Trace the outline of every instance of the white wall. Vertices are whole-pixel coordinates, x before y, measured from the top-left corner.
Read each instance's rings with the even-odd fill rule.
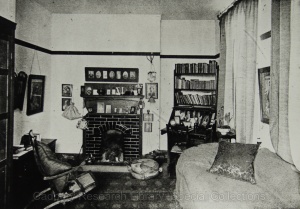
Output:
[[[16,8],[16,0],[0,0],[0,16],[1,16],[13,22],[15,22]]]
[[[51,95],[50,91],[51,87],[51,55],[37,51],[34,58],[34,50],[22,46],[16,45],[15,58],[15,64],[16,72],[25,71],[27,75],[32,74],[40,75],[41,74],[46,76],[45,87],[44,112],[28,116],[26,115],[27,101],[27,88],[26,90],[23,111],[15,110],[14,125],[14,143],[19,145],[21,137],[31,129],[36,133],[40,133],[42,137],[48,137],[50,132],[51,127],[50,114],[51,116],[50,107]],[[51,16],[50,12],[46,10],[38,4],[29,0],[17,1],[17,8],[16,21],[17,25],[16,34],[16,38],[44,47],[49,48],[51,45]]]
[[[215,50],[219,48],[216,45],[216,30],[215,21],[211,20],[195,20],[191,21],[179,20],[163,20],[161,26],[161,55],[215,55],[220,52]],[[174,84],[173,75],[176,63],[195,63],[208,62],[208,59],[161,59],[161,98],[160,125],[161,129],[166,127],[172,111],[174,91],[173,92]],[[161,149],[167,149],[167,137],[166,134],[161,137]]]
[[[53,42],[52,46],[52,50],[65,50],[70,51],[74,50],[85,51],[116,51],[149,52],[159,52],[160,48],[160,15],[108,15],[80,14],[76,15],[54,14],[52,18],[53,22],[52,35]]]
[[[155,52],[160,52],[160,16],[156,15],[72,15],[53,14],[52,19],[52,50],[99,51],[114,51]],[[61,84],[73,84],[74,88],[73,100],[77,108],[82,112],[83,104],[83,100],[80,96],[80,86],[85,83],[84,76],[84,71],[85,67],[110,67],[139,68],[139,83],[144,83],[144,90],[147,82],[147,72],[149,71],[150,65],[145,56],[78,56],[52,55],[52,72],[51,76],[54,82],[51,88],[51,113],[50,120],[52,121],[51,138],[58,137],[57,148],[57,152],[70,153],[78,153],[82,144],[82,131],[76,128],[76,124],[78,120],[72,121],[66,119],[61,116],[62,112],[61,107]],[[159,148],[159,118],[155,116],[153,124],[153,132],[149,133],[143,133],[143,153],[147,153]],[[152,105],[145,100],[146,106],[144,113],[148,109],[156,114],[159,113],[160,98]],[[158,57],[154,57],[154,62],[158,77],[157,82],[160,80],[160,61]]]

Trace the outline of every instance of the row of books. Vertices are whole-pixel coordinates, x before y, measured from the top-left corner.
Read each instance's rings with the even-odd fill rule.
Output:
[[[209,63],[183,63],[175,64],[175,73],[179,73],[177,74],[184,73],[189,73],[193,74],[202,73],[215,73],[217,72],[218,64],[215,60],[210,60]]]
[[[202,105],[209,106],[216,105],[216,96],[215,94],[207,95],[189,94],[185,94],[185,95],[180,92],[176,92],[175,95],[175,97],[177,105]]]
[[[217,85],[216,86],[216,81],[214,80],[203,81],[198,79],[185,80],[185,78],[181,78],[176,76],[175,79],[175,89],[202,89],[215,90]]]

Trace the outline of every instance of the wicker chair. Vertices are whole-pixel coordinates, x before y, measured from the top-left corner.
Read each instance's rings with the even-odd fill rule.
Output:
[[[80,172],[82,164],[76,167],[72,167],[69,163],[61,161],[57,158],[56,154],[52,152],[50,148],[45,144],[41,142],[34,140],[33,145],[34,154],[36,163],[38,168],[42,175],[44,180],[49,182],[50,187],[42,191],[37,195],[34,198],[27,206],[26,208],[36,199],[37,199],[47,192],[52,192],[54,202],[52,202],[44,208],[46,209],[50,208],[58,204],[64,204],[78,198],[82,196],[96,187],[96,183],[93,176],[91,172]]]

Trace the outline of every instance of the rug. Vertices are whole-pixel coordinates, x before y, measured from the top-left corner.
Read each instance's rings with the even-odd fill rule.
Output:
[[[135,209],[170,209],[179,208],[178,204],[175,200],[173,196],[176,180],[174,179],[167,178],[162,174],[152,179],[146,180],[139,180],[132,177],[130,173],[94,173],[97,183],[97,187],[93,190],[80,198],[68,203],[64,206],[60,205],[53,207],[57,209],[61,208],[68,209],[85,209],[83,208],[94,209],[98,208],[105,209]]]

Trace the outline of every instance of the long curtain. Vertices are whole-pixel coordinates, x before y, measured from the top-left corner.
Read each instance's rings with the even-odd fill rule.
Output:
[[[230,114],[230,121],[229,125],[236,130],[236,136],[237,142],[248,143],[253,143],[253,130],[254,114],[255,92],[256,66],[256,54],[257,46],[256,42],[257,36],[257,24],[258,0],[242,0],[224,15],[220,18],[221,38],[221,55],[220,64],[221,70],[225,70],[224,105],[224,114]]]
[[[290,163],[293,164],[300,170],[300,147],[299,126],[298,122],[300,121],[300,84],[299,86],[300,78],[300,11],[300,0],[272,0],[272,46],[271,69],[270,114],[270,131],[271,139],[274,149],[281,158]]]

